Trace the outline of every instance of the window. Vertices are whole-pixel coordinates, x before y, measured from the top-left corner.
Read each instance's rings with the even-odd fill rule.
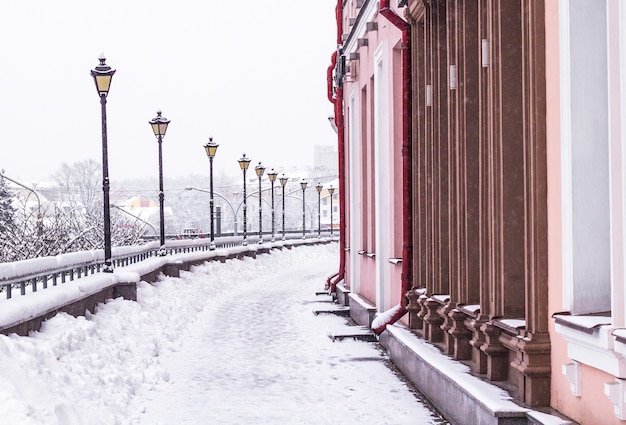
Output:
[[[608,111],[607,52],[606,40],[607,28],[606,2],[567,2],[562,2],[569,21],[569,31],[565,34],[570,46],[565,45],[561,61],[564,67],[562,105],[572,105],[562,111],[563,193],[564,216],[563,221],[564,270],[565,304],[564,309],[574,314],[583,314],[611,311],[610,231]]]

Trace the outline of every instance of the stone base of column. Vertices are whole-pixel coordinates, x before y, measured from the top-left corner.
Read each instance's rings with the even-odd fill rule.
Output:
[[[432,343],[438,343],[443,341],[443,333],[441,326],[445,320],[438,314],[438,308],[442,306],[439,302],[431,298],[425,300],[424,304],[428,312],[424,318],[424,337]]]
[[[481,330],[485,335],[485,342],[480,348],[487,356],[487,378],[492,381],[499,381],[506,380],[508,376],[509,359],[508,358],[509,351],[505,348],[499,340],[500,331],[492,322],[488,322],[482,325]]]
[[[450,328],[448,331],[453,340],[452,356],[456,360],[470,360],[472,357],[472,347],[469,342],[472,338],[472,332],[466,327],[465,322],[469,318],[466,314],[455,308],[450,311],[448,315],[449,318],[452,323]]]

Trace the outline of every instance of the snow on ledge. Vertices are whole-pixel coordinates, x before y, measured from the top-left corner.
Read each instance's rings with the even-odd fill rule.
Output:
[[[162,256],[150,257],[139,262],[116,268],[113,273],[100,272],[53,286],[49,285],[46,289],[41,288],[36,292],[30,292],[24,296],[15,296],[9,299],[0,297],[0,327],[7,328],[20,324],[102,291],[103,290],[121,283],[139,282],[141,276],[151,272],[169,264],[176,264],[186,261],[204,260],[208,261],[222,255],[235,255],[255,251],[262,248],[269,247],[306,245],[307,241],[301,242],[289,240],[259,245],[239,246],[227,248],[221,248],[211,252],[200,251]],[[17,262],[0,264],[0,275],[15,276],[26,275],[34,271],[51,270],[60,267],[66,267],[98,258],[100,251],[96,250],[65,254],[53,257],[38,258]],[[128,247],[123,253],[144,249],[146,247]],[[118,254],[122,252],[121,248],[116,248]],[[332,239],[319,239],[323,241]]]
[[[444,355],[435,347],[411,333],[404,325],[387,325],[387,331],[391,333],[408,348],[422,358],[440,373],[448,377],[493,412],[528,412],[529,409],[521,407],[513,401],[511,396],[504,390],[488,382],[486,382],[470,374],[469,367]]]
[[[14,326],[43,315],[102,291],[107,288],[122,283],[139,282],[140,278],[139,273],[121,270],[113,273],[99,273],[81,278],[74,281],[42,289],[27,296],[17,296],[10,299],[1,299],[0,304],[0,326],[6,328]]]

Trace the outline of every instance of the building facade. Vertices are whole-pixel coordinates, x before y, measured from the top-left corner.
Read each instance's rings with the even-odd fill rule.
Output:
[[[434,0],[382,1],[339,0],[337,6],[338,50],[331,58],[329,97],[334,104],[340,155],[342,258],[339,273],[331,279],[358,323],[372,325],[375,315],[381,316],[399,306],[387,323],[405,327],[449,357],[470,366],[473,375],[504,388],[524,406],[551,408],[579,423],[619,424],[626,420],[626,298],[625,281],[626,115],[622,101],[626,88],[626,4],[617,0]]]
[[[402,98],[398,47],[402,34],[397,28],[378,16],[378,5],[374,2],[348,1],[345,6],[344,27],[351,28],[343,43],[343,52],[346,62],[346,73],[343,80],[345,127],[345,182],[347,193],[346,205],[348,244],[346,286],[367,302],[384,310],[396,304],[400,296],[399,290],[393,282],[399,282],[401,269],[398,262],[394,263],[387,260],[402,257],[401,204],[402,171],[401,164],[401,125],[395,112],[401,108]]]
[[[413,2],[408,9],[412,21],[413,83],[413,211],[416,222],[414,229],[414,285],[420,294],[410,313],[410,327],[421,330],[423,337],[438,345],[453,358],[470,362],[475,373],[484,374],[489,381],[506,381],[514,387],[518,399],[532,406],[548,405],[550,398],[550,346],[548,305],[547,240],[547,214],[544,9],[543,1],[519,1]]]
[[[550,311],[552,315],[552,405],[575,420],[584,423],[620,424],[626,422],[626,411],[625,312],[624,200],[624,157],[626,118],[624,105],[626,82],[626,4],[618,0],[561,0],[546,2],[547,76],[548,157],[551,168],[548,175],[549,209],[549,241]]]

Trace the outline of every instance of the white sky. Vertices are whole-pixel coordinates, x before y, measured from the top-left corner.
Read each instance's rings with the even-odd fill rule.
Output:
[[[9,177],[28,183],[49,177],[61,164],[93,159],[100,162],[102,154],[99,98],[89,71],[97,65],[99,53],[104,53],[110,66],[116,69],[108,99],[109,174],[112,181],[158,175],[158,150],[156,140],[148,123],[159,109],[172,121],[163,143],[163,166],[165,178],[208,172],[208,160],[202,147],[211,135],[220,145],[214,163],[216,172],[235,173],[239,171],[237,160],[244,151],[252,160],[277,169],[294,165],[312,165],[314,144],[336,144],[336,136],[326,119],[333,109],[326,96],[326,69],[335,46],[334,0],[307,2],[288,0],[257,1],[133,0],[111,0],[103,4],[77,0],[33,0],[25,1],[9,0],[3,3],[0,18],[0,38],[3,48],[0,54],[0,165]]]
[[[0,415],[6,423],[25,425],[122,425],[287,424],[384,423],[421,425],[439,423],[404,383],[385,366],[381,352],[371,343],[349,340],[334,343],[327,335],[328,330],[346,329],[346,319],[335,316],[311,314],[329,297],[314,294],[323,288],[325,278],[336,270],[338,259],[337,243],[278,251],[252,259],[208,263],[181,274],[181,278],[164,278],[154,285],[139,283],[137,303],[118,299],[99,307],[98,312],[87,319],[61,314],[46,322],[41,331],[29,337],[0,336],[0,356],[3,366],[0,375]],[[37,292],[43,296],[77,284],[73,282]]]

